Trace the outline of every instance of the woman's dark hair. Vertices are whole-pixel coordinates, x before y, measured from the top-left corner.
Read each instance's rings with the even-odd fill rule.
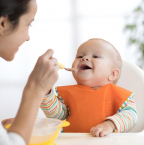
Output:
[[[13,29],[16,28],[17,24],[18,25],[20,17],[24,14],[28,12],[29,8],[29,6],[28,5],[31,0],[0,0],[0,17],[5,16],[7,16],[13,27]]]

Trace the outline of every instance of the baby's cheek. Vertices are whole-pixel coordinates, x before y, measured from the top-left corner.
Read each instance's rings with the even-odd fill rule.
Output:
[[[72,64],[72,68],[75,68],[77,65],[77,63],[75,59]]]
[[[77,72],[76,71],[72,71],[72,74],[75,80],[77,79],[77,73],[76,75]]]

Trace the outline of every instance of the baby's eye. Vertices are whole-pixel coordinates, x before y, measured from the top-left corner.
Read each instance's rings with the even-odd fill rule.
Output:
[[[77,58],[82,58],[84,56],[77,56]]]
[[[94,54],[93,58],[99,58],[99,56],[95,55]]]

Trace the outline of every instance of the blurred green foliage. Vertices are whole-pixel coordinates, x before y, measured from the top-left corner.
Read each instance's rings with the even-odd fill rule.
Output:
[[[142,68],[144,68],[144,0],[142,0],[139,5],[139,6],[135,8],[131,14],[132,15],[129,15],[126,19],[127,23],[124,28],[124,32],[127,32],[128,36],[128,45],[132,45],[136,47],[139,52],[141,52],[141,56],[140,57],[138,60],[138,65]]]

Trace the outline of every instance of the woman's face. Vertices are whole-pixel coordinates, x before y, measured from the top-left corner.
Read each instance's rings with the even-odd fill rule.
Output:
[[[4,20],[3,25],[3,34],[4,35],[0,36],[0,57],[1,57],[6,60],[9,61],[13,60],[15,55],[19,48],[25,41],[29,41],[30,37],[28,32],[30,24],[31,24],[34,19],[37,9],[37,5],[35,0],[31,0],[29,3],[29,9],[28,13],[25,14],[20,17],[19,23],[17,27],[14,31],[11,31],[11,26],[10,21],[9,23],[7,16]]]

